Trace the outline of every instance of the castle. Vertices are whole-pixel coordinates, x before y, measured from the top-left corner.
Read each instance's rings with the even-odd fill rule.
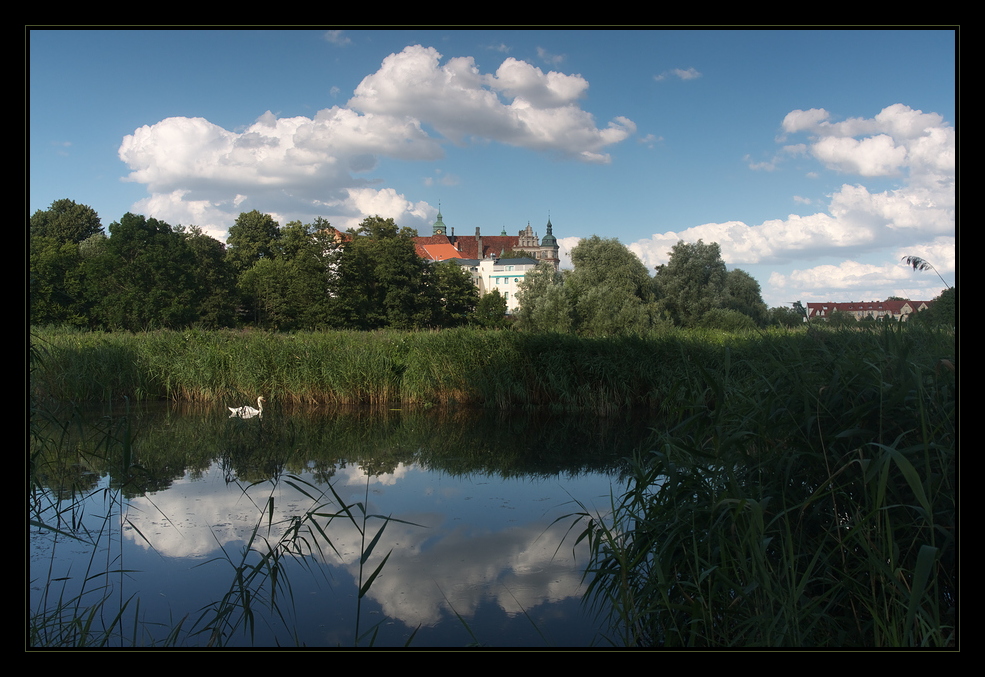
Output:
[[[508,236],[504,228],[500,235],[486,236],[481,235],[480,228],[476,227],[474,236],[456,235],[453,227],[450,234],[439,209],[437,220],[433,225],[431,236],[413,238],[419,255],[428,261],[441,261],[451,259],[462,259],[479,260],[500,257],[504,252],[515,251],[529,252],[531,258],[538,262],[545,261],[552,263],[556,269],[559,265],[559,248],[550,219],[548,219],[545,236],[539,240],[529,223],[517,236]]]
[[[419,257],[434,262],[452,260],[470,272],[481,296],[496,289],[506,298],[508,312],[513,313],[518,309],[517,290],[526,273],[533,270],[542,262],[552,263],[556,270],[559,266],[559,246],[549,217],[545,236],[540,240],[529,224],[515,236],[506,235],[505,227],[499,236],[483,236],[477,226],[474,236],[457,236],[452,227],[450,235],[439,208],[437,220],[433,225],[432,235],[413,238]],[[529,257],[515,258],[517,252],[529,253]],[[501,258],[505,252],[513,252],[513,258]]]

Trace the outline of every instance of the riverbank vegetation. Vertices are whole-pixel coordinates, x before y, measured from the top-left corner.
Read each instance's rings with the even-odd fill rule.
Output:
[[[409,408],[457,405],[616,414],[644,407],[666,424],[634,458],[623,490],[614,489],[612,514],[579,514],[572,533],[590,541],[595,558],[587,574],[597,608],[613,608],[611,641],[617,644],[677,646],[954,646],[956,629],[956,358],[953,329],[877,324],[839,330],[825,327],[736,333],[697,329],[634,337],[594,339],[570,335],[478,330],[290,333],[188,330],[132,334],[37,328],[32,334],[32,347],[41,360],[31,379],[32,403],[166,398],[194,402],[245,402],[261,394],[278,406],[398,404]]]
[[[833,355],[857,354],[886,336],[900,336],[924,350],[950,358],[948,332],[899,328],[835,331],[813,326],[810,330],[733,333],[701,329],[637,336],[587,338],[561,334],[469,329],[422,332],[399,331],[353,332],[169,331],[104,333],[40,327],[32,331],[32,345],[44,354],[45,370],[32,376],[33,395],[62,401],[91,402],[124,398],[193,401],[252,401],[261,395],[272,401],[333,405],[464,405],[503,408],[543,407],[558,410],[582,410],[600,414],[641,408],[674,410],[697,392],[705,392],[700,370],[717,375],[729,373],[733,385],[776,370],[775,362],[793,359],[800,370],[815,370]]]
[[[677,424],[657,433],[651,447],[637,453],[623,490],[614,492],[611,514],[579,513],[572,529],[592,546],[589,599],[610,613],[613,644],[676,647],[955,647],[957,634],[956,494],[957,490],[956,366],[949,335],[886,328],[878,331],[826,333],[799,341],[767,342],[755,358],[734,349],[732,363],[696,367],[691,392],[693,406],[667,413]]]
[[[496,292],[480,296],[468,270],[453,261],[428,263],[417,254],[414,230],[378,216],[366,217],[358,227],[341,232],[323,218],[279,224],[273,217],[255,210],[238,216],[224,244],[196,226],[173,226],[157,219],[128,213],[105,229],[93,209],[63,198],[30,217],[30,321],[32,325],[63,325],[94,330],[124,331],[242,328],[286,331],[361,330],[412,330],[463,327],[499,328],[515,324],[520,330],[577,334],[592,337],[645,334],[675,327],[742,331],[773,326],[796,327],[804,322],[803,306],[766,309],[758,282],[741,269],[727,269],[718,244],[677,242],[669,253],[669,261],[651,272],[631,250],[614,238],[588,237],[571,249],[572,271],[544,264],[524,277],[516,292],[521,305],[515,316],[506,316],[507,300]],[[954,324],[954,289],[949,300],[937,304],[951,310],[918,314],[920,322]],[[930,265],[914,256],[907,262],[921,270]]]

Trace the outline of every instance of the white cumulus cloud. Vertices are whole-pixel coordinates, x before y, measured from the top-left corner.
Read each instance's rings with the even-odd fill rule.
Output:
[[[784,153],[812,158],[829,169],[860,178],[857,183],[846,183],[830,195],[823,211],[804,215],[794,214],[752,225],[737,221],[697,225],[682,231],[658,233],[630,246],[650,266],[667,262],[671,247],[679,240],[719,242],[724,260],[730,265],[785,264],[826,256],[855,257],[876,252],[885,257],[885,264],[873,266],[849,260],[841,264],[810,267],[782,275],[774,272],[763,295],[814,289],[851,290],[855,300],[863,300],[865,294],[910,282],[912,288],[920,287],[898,265],[899,257],[932,250],[933,260],[942,262],[945,270],[953,270],[955,215],[955,131],[940,115],[912,109],[902,104],[891,105],[871,118],[854,118],[834,123],[829,112],[823,109],[795,110],[786,115],[781,124],[784,136],[777,140],[785,144],[789,135],[807,135],[807,141],[784,146]],[[872,192],[863,182],[876,177],[897,177],[900,187]],[[793,198],[806,204],[812,201]]]
[[[150,196],[138,204],[160,218],[176,223],[194,223],[216,233],[229,227],[239,212],[254,209],[300,219],[324,216],[340,228],[355,225],[367,213],[409,218],[412,224],[424,226],[436,211],[376,185],[380,179],[370,176],[383,158],[411,161],[433,161],[444,157],[443,142],[492,141],[590,163],[609,163],[608,147],[634,135],[637,126],[626,117],[617,117],[601,128],[579,104],[589,86],[582,76],[547,71],[508,57],[494,73],[482,74],[471,56],[446,59],[433,48],[416,45],[385,57],[378,70],[363,79],[346,105],[322,109],[312,117],[278,117],[268,110],[244,130],[229,131],[203,118],[175,117],[140,127],[124,138],[117,154],[130,170],[125,180],[145,185]],[[343,36],[330,33],[325,36],[338,43]]]
[[[459,144],[473,137],[556,154],[589,162],[607,163],[611,159],[604,149],[629,137],[636,131],[635,123],[626,118],[616,118],[603,129],[597,128],[593,116],[575,103],[589,87],[582,76],[543,71],[522,61],[507,57],[495,74],[482,75],[472,57],[455,57],[440,65],[441,55],[435,48],[415,45],[387,57],[377,72],[363,79],[347,106],[357,111],[392,116],[406,116],[423,121],[444,137]],[[508,101],[500,100],[501,93]]]

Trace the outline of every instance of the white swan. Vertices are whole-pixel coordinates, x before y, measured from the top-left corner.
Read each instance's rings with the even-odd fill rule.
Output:
[[[260,396],[257,401],[257,408],[249,406],[244,406],[236,408],[228,407],[231,413],[229,417],[250,418],[261,416],[262,418],[264,398]]]

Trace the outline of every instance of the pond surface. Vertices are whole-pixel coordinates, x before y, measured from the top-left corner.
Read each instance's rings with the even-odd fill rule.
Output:
[[[582,601],[587,547],[574,544],[579,531],[572,512],[606,510],[612,491],[618,493],[621,459],[646,443],[651,422],[639,416],[622,420],[492,414],[472,411],[335,411],[269,408],[262,420],[229,419],[226,409],[155,405],[124,412],[60,413],[61,428],[47,428],[35,460],[44,488],[33,497],[44,522],[60,530],[32,529],[30,541],[30,600],[32,613],[85,593],[83,607],[102,601],[98,618],[107,624],[127,601],[123,629],[114,633],[114,644],[205,646],[211,641],[226,646],[411,647],[606,647],[605,629]],[[249,598],[237,594],[237,566],[248,579]],[[215,637],[208,631],[217,616],[228,622]],[[379,570],[361,598],[358,590]]]

